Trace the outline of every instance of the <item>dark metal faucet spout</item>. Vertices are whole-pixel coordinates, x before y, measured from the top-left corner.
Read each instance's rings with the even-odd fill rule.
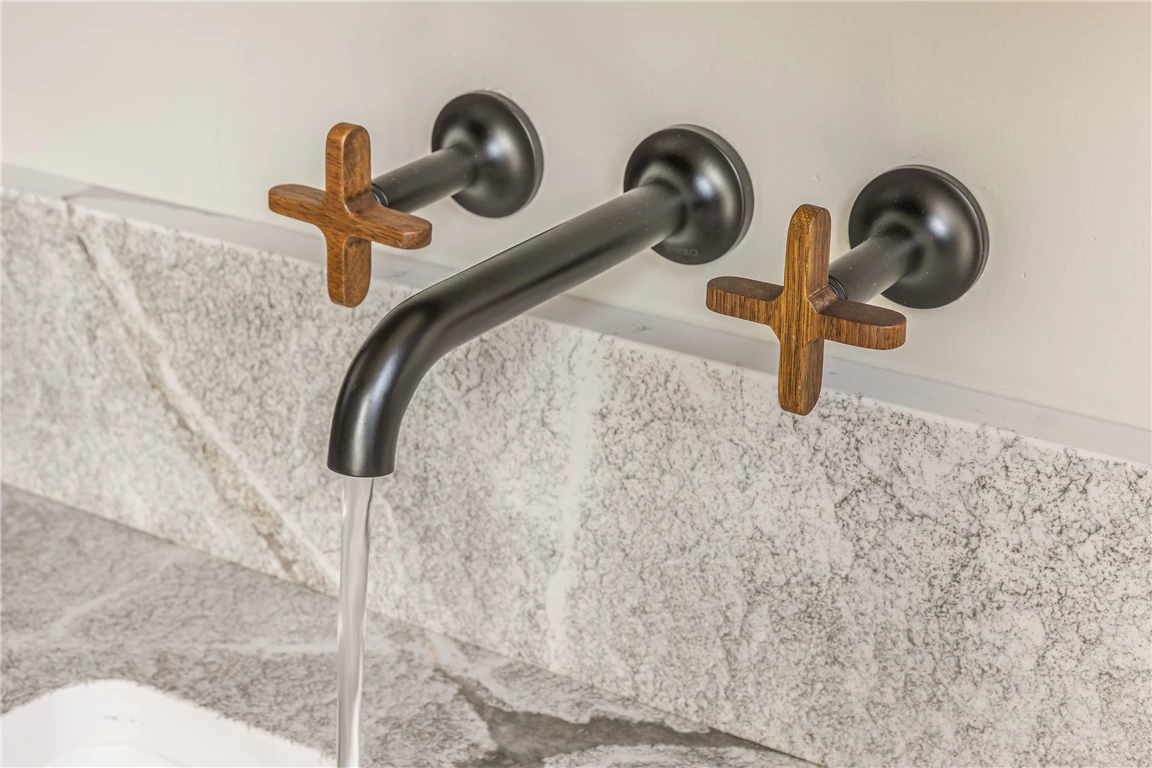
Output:
[[[690,168],[658,147],[635,176],[625,181],[630,191],[413,295],[392,309],[370,334],[353,359],[338,395],[330,436],[328,467],[343,476],[381,477],[394,471],[401,425],[406,410],[421,380],[438,360],[453,349],[647,249],[691,235],[678,249],[697,254],[722,243],[718,255],[740,240],[751,216],[751,190],[743,164],[722,139],[702,129],[680,127],[655,134],[649,141],[670,132],[682,142],[706,143],[715,157]],[[694,183],[701,174],[709,174],[708,183]],[[716,158],[724,158],[726,170]]]
[[[355,355],[339,394],[331,433],[328,464],[332,470],[348,476],[383,476],[394,471],[401,422],[411,398],[428,370],[449,351],[579,284],[665,239],[677,229],[684,215],[684,204],[676,190],[656,182],[636,189],[484,261],[406,299],[385,316]]]

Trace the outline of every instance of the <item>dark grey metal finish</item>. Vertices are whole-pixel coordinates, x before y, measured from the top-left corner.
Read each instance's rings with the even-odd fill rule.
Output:
[[[674,234],[655,246],[656,252],[673,261],[686,264],[703,264],[717,259],[740,242],[750,225],[754,209],[753,188],[748,170],[737,152],[721,136],[699,126],[677,125],[648,136],[633,152],[626,167],[624,183],[625,191],[652,181],[661,181],[694,200],[684,225]]]
[[[372,182],[372,191],[381,205],[403,212],[412,213],[443,198],[456,194],[473,183],[477,174],[477,164],[470,150],[465,147],[448,147],[374,178]]]
[[[330,436],[328,467],[342,475],[366,477],[389,475],[394,469],[402,419],[415,390],[429,369],[450,350],[613,267],[628,258],[678,235],[684,228],[692,225],[695,210],[710,210],[712,191],[669,183],[673,170],[651,167],[634,169],[636,185],[624,194],[459,273],[406,299],[383,318],[355,355],[338,395]],[[687,155],[653,155],[651,166],[687,167],[687,177],[692,177],[691,159],[704,153],[695,148]],[[696,128],[678,128],[684,146],[697,142],[715,145],[714,135]],[[719,229],[714,232],[718,242],[735,244],[742,233]],[[742,185],[732,192],[742,201],[751,200],[751,189]],[[745,214],[730,219],[741,229],[748,227]],[[724,210],[739,204],[729,201],[714,203]],[[715,249],[706,241],[701,243],[711,254]]]
[[[831,264],[829,271],[829,284],[840,298],[866,303],[887,290],[915,269],[923,254],[923,246],[913,234],[902,227],[894,227],[874,234]]]
[[[989,245],[987,225],[977,201],[957,179],[937,169],[924,166],[904,166],[884,173],[868,184],[857,197],[849,218],[849,237],[854,249],[830,265],[829,283],[840,297],[865,303],[880,293],[895,303],[914,308],[936,308],[955,301],[976,283],[985,266]]]
[[[461,95],[447,104],[437,117],[432,134],[432,154],[377,177],[372,180],[373,192],[382,205],[408,213],[451,195],[466,210],[485,217],[503,217],[518,211],[534,197],[542,179],[543,157],[539,138],[525,113],[509,99],[497,93],[480,91]]]

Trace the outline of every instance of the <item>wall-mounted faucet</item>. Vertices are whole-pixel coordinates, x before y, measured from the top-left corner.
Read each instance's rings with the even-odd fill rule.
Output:
[[[362,303],[370,283],[371,242],[404,249],[422,248],[431,242],[431,223],[409,214],[448,195],[468,211],[484,217],[504,217],[516,212],[533,199],[542,178],[543,160],[540,141],[528,117],[508,98],[493,92],[478,91],[461,95],[447,104],[438,115],[432,131],[432,154],[371,179],[371,152],[368,132],[361,126],[339,122],[328,134],[325,153],[326,181],[325,190],[294,184],[279,185],[269,190],[269,208],[276,213],[314,224],[324,233],[327,245],[327,278],[330,300],[350,308]]]
[[[696,126],[680,125],[655,133],[640,143],[628,162],[624,177],[624,194],[413,295],[391,310],[368,336],[349,367],[338,396],[330,435],[328,467],[339,474],[355,477],[376,477],[391,474],[395,467],[400,428],[408,404],[427,371],[450,350],[576,286],[648,248],[682,264],[703,264],[719,257],[741,242],[753,215],[753,191],[748,171],[736,151],[718,135]]]

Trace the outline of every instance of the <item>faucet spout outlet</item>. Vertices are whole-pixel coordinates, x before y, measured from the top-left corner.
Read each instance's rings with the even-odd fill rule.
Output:
[[[413,295],[392,309],[370,334],[351,362],[338,396],[330,435],[328,465],[335,472],[352,477],[378,477],[394,472],[403,417],[420,382],[435,363],[453,349],[650,248],[673,261],[697,265],[717,259],[739,243],[750,225],[754,206],[751,179],[738,153],[717,134],[696,126],[680,125],[652,134],[637,147],[627,165],[621,195]]]

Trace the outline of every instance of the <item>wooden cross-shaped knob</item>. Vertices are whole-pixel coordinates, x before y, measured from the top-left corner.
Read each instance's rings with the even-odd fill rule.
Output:
[[[715,312],[770,326],[780,340],[779,397],[781,408],[805,416],[815,407],[821,391],[824,340],[881,350],[893,349],[905,343],[906,318],[898,312],[862,303],[839,299],[828,283],[829,263],[830,217],[827,209],[803,204],[792,216],[788,232],[784,286],[735,277],[720,277],[709,281],[707,289],[707,307]]]
[[[326,179],[325,190],[294,184],[279,185],[269,190],[269,207],[274,212],[316,225],[324,234],[327,245],[327,280],[330,299],[340,305],[353,307],[363,302],[370,283],[371,241],[401,249],[415,249],[428,245],[431,239],[431,224],[424,219],[384,207],[376,199],[371,190],[370,151],[369,135],[364,127],[340,122],[329,131],[326,142]]]

